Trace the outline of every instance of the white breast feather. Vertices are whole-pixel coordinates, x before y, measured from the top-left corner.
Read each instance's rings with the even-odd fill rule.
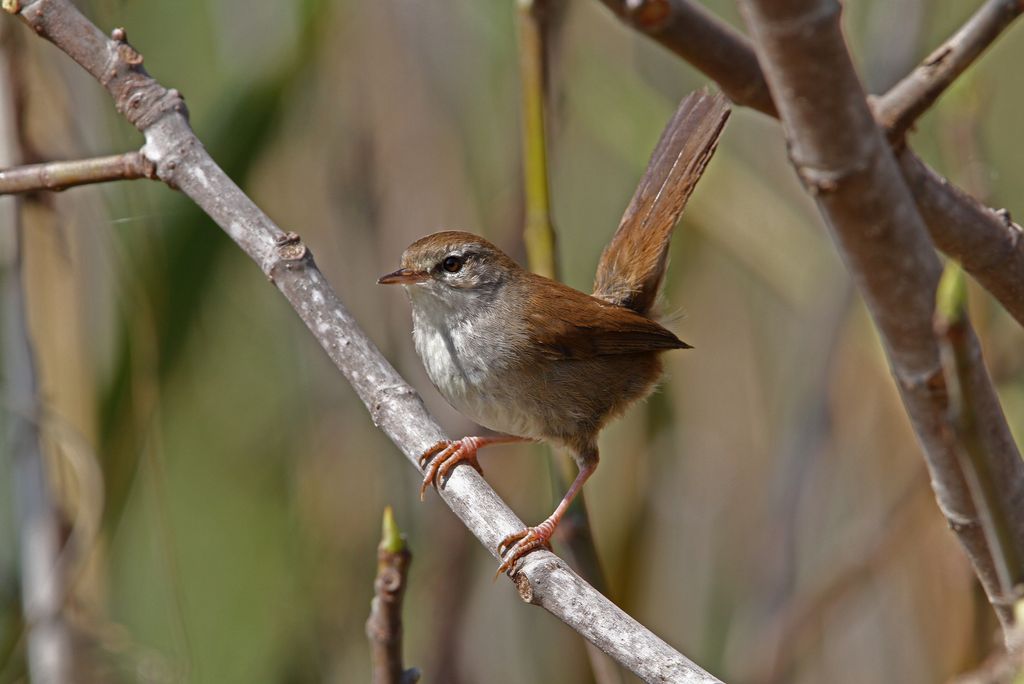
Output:
[[[542,432],[537,417],[517,409],[517,402],[507,400],[511,389],[502,378],[502,347],[491,342],[475,339],[477,333],[470,320],[479,320],[439,306],[416,306],[415,300],[413,310],[415,347],[433,384],[452,406],[474,421],[497,432],[528,437],[540,437]]]

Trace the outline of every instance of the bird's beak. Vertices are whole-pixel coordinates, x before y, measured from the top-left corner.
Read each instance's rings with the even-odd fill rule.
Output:
[[[407,268],[403,268],[382,276],[377,281],[378,284],[404,284],[404,285],[420,283],[426,281],[429,277],[429,273],[413,271]]]

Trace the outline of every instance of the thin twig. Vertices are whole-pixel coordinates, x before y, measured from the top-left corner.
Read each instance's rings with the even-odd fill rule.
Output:
[[[1024,271],[1024,246],[1018,244],[1020,229],[1007,218],[1001,228],[990,220],[997,212],[985,207],[941,177],[910,151],[905,149],[901,153],[901,168],[915,168],[916,177],[906,177],[930,233],[940,249],[961,262],[967,272],[989,291],[1020,324],[1024,326],[1024,297],[1018,295],[1023,280],[1017,274]],[[736,104],[748,106],[774,117],[778,114],[752,46],[745,36],[691,0],[601,0],[616,14],[692,64],[717,82]],[[884,104],[887,98],[883,96],[879,105],[875,107],[875,116],[882,120],[893,117]],[[988,256],[993,249],[1005,249],[998,268],[988,268],[994,261]],[[629,19],[647,13],[662,17],[654,24]],[[995,247],[980,248],[979,243],[995,240]],[[947,207],[948,213],[928,210],[937,206]],[[963,54],[972,58],[980,55],[978,51]],[[960,71],[968,66],[965,59]]]
[[[886,130],[890,140],[899,141],[917,120],[941,95],[946,89],[1024,10],[1024,4],[1019,0],[988,0],[956,33],[924,59],[916,69],[876,100],[877,119]]]
[[[54,43],[100,81],[114,99],[116,108],[147,138],[142,153],[156,165],[157,176],[192,199],[245,251],[284,295],[369,409],[372,419],[414,465],[427,447],[446,437],[413,389],[403,380],[361,330],[314,263],[312,255],[296,234],[283,232],[234,184],[211,158],[188,124],[185,106],[178,91],[166,89],[144,72],[141,55],[127,43],[124,29],[115,29],[109,40],[67,0],[36,0],[22,4],[10,3],[35,32]],[[522,599],[543,607],[643,679],[652,682],[712,682],[716,680],[597,592],[551,552],[539,551],[527,555],[515,568],[514,579]],[[474,469],[455,468],[440,496],[493,555],[503,537],[525,526]]]
[[[33,681],[60,684],[74,680],[70,631],[63,611],[67,594],[65,564],[61,562],[62,541],[58,508],[52,493],[40,441],[38,381],[32,344],[26,314],[27,308],[21,249],[21,210],[17,198],[0,199],[0,273],[4,388],[6,395],[7,453],[12,460],[11,492],[6,495],[15,501],[19,540],[20,579],[27,646],[28,671]],[[13,69],[8,50],[0,50],[0,164],[17,164],[22,157],[18,143],[14,88],[11,82]]]
[[[834,0],[745,0],[743,7],[790,141],[790,154],[795,168],[827,221],[874,319],[911,422],[923,447],[938,503],[962,543],[1005,628],[1012,624],[1012,613],[1006,609],[998,577],[999,569],[978,521],[978,514],[957,460],[958,445],[948,420],[946,390],[938,348],[932,329],[932,313],[940,268],[924,225],[893,156],[868,107],[841,32],[839,4]],[[1024,468],[1000,409],[982,412],[989,467],[1000,476],[997,509],[1018,512],[1024,499]],[[999,406],[986,371],[975,355],[969,372],[986,409]],[[1024,550],[1024,515],[1005,521],[1018,557]],[[1017,577],[1019,567],[1008,571]]]
[[[0,169],[0,195],[22,193],[46,190],[51,191],[60,191],[70,187],[121,180],[131,180],[143,178],[155,178],[155,167],[139,151],[89,159],[67,161],[59,161]]]
[[[371,612],[366,624],[366,633],[371,646],[372,684],[412,684],[420,679],[420,672],[414,668],[406,670],[403,665],[402,650],[402,606],[412,555],[408,548],[405,537],[398,530],[391,507],[387,506],[383,515],[382,538],[377,550],[377,572],[374,584],[374,597],[371,602]]]

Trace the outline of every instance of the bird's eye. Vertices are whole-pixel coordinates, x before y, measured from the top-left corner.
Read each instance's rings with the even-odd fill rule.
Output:
[[[442,263],[442,267],[448,272],[453,273],[460,271],[463,265],[463,259],[453,255],[445,258]]]

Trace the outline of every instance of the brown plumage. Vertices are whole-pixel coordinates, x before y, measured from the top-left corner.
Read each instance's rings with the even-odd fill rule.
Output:
[[[534,296],[526,314],[529,328],[535,331],[530,338],[548,359],[575,359],[622,354],[632,354],[690,347],[673,333],[653,320],[626,308],[615,306],[562,284],[533,274],[525,273],[523,277],[546,281],[530,289],[545,293],[544,297]],[[563,307],[571,307],[573,317],[561,317]]]
[[[729,111],[723,97],[702,91],[684,99],[657,146],[650,165],[611,243],[602,255],[592,296],[525,270],[487,240],[469,233],[448,230],[417,240],[403,253],[402,268],[379,279],[380,284],[404,284],[412,302],[415,346],[434,385],[454,407],[477,422],[507,436],[471,437],[436,444],[421,457],[426,470],[421,495],[430,484],[439,485],[457,463],[467,462],[479,470],[475,452],[487,444],[520,440],[548,440],[569,448],[581,471],[553,514],[541,524],[505,538],[497,551],[504,557],[498,572],[510,569],[517,559],[547,542],[566,509],[598,463],[597,436],[607,421],[650,392],[661,373],[660,352],[690,347],[649,316],[663,278],[671,232],[715,148]]]

